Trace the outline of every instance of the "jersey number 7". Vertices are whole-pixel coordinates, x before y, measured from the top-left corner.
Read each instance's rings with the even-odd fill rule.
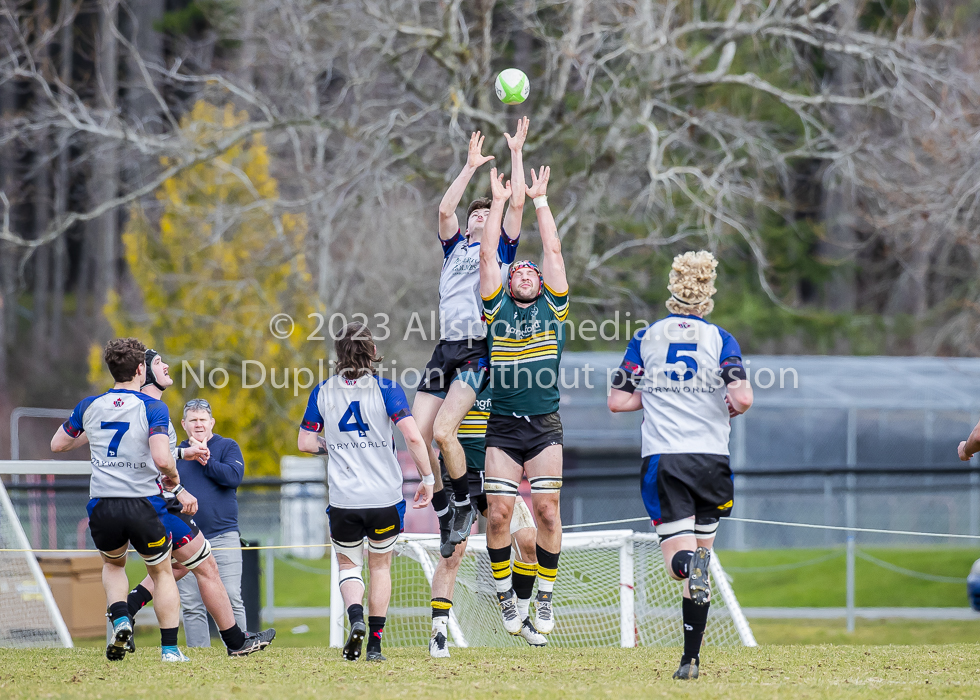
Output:
[[[696,377],[699,367],[695,358],[687,355],[679,355],[678,352],[696,352],[697,348],[697,343],[670,343],[667,350],[666,362],[669,364],[684,363],[689,369],[680,374],[674,371],[665,371],[666,376],[672,381],[685,381]]]
[[[362,418],[359,401],[353,401],[343,415],[339,422],[338,427],[341,432],[358,432],[360,437],[366,437],[366,434],[370,429],[367,423]]]
[[[116,431],[109,443],[107,451],[107,457],[116,457],[117,455],[119,446],[124,435],[130,427],[130,422],[101,422],[101,428]]]

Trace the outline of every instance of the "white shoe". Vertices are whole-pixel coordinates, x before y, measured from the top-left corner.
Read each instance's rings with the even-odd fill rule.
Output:
[[[500,605],[504,629],[511,635],[517,635],[521,633],[522,623],[517,610],[517,596],[515,591],[512,589],[504,593],[497,593],[498,600]]]
[[[552,592],[543,592],[539,590],[535,599],[535,613],[534,626],[539,633],[547,635],[553,631],[555,624],[552,605]]]
[[[520,629],[520,636],[524,638],[530,646],[539,647],[543,647],[547,645],[548,641],[546,637],[537,630],[531,622],[529,618],[525,618]]]
[[[445,634],[440,630],[433,630],[432,636],[430,637],[429,650],[430,657],[435,658],[449,658],[450,654],[448,648],[448,642]]]
[[[190,660],[178,647],[162,647],[161,662],[189,662]]]

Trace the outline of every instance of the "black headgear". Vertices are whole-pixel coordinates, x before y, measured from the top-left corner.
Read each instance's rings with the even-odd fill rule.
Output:
[[[158,382],[152,369],[152,360],[160,354],[153,349],[147,349],[145,353],[146,375],[143,387],[152,384],[162,391],[163,391],[167,388],[163,386]]]

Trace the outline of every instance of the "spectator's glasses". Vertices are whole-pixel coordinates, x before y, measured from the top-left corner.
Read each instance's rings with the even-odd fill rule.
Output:
[[[192,399],[185,404],[183,412],[185,416],[188,411],[205,409],[211,415],[211,407],[207,400],[203,399]]]

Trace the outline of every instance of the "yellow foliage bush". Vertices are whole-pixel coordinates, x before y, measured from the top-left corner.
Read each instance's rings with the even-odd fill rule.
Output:
[[[140,206],[133,207],[122,239],[130,272],[142,295],[141,309],[125,308],[118,294],[111,295],[104,312],[116,336],[135,336],[162,354],[175,381],[164,395],[179,436],[184,436],[179,423],[183,404],[191,398],[207,398],[216,418],[215,433],[238,440],[246,459],[246,475],[278,475],[280,455],[296,453],[296,434],[310,389],[295,388],[295,369],[306,367],[319,376],[319,366],[327,367],[327,347],[321,342],[308,341],[299,328],[316,309],[311,280],[303,254],[307,229],[305,216],[275,212],[279,186],[269,172],[269,156],[261,135],[257,135],[166,181],[156,196],[162,208],[158,220],[152,220]],[[199,143],[213,142],[221,132],[241,126],[248,115],[200,101],[181,123],[186,134]],[[270,331],[270,318],[282,312],[297,320],[297,330],[288,339],[277,339]],[[265,382],[254,388],[243,388],[242,368],[245,360],[261,363],[267,371]],[[102,362],[100,347],[93,347],[90,356],[90,380],[100,388],[112,382]],[[258,384],[260,365],[249,364],[247,384]],[[299,373],[304,384],[313,381],[308,373]]]

